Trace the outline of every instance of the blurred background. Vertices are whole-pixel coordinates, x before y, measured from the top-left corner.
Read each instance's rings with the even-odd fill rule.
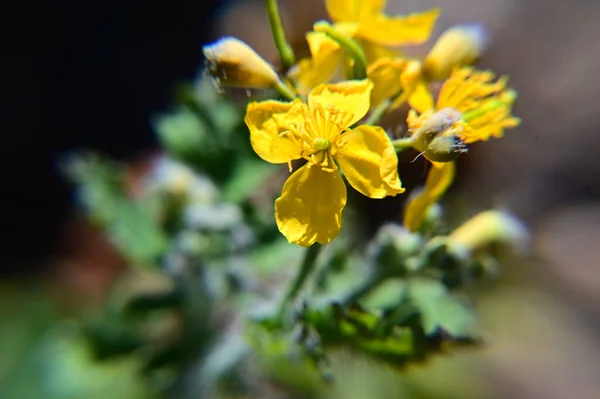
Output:
[[[444,11],[430,42],[409,52],[423,55],[441,32],[456,23],[479,22],[489,29],[490,43],[480,65],[510,76],[511,85],[520,93],[514,112],[524,123],[501,140],[476,145],[460,164],[460,177],[451,194],[469,201],[472,213],[489,207],[510,210],[527,222],[533,234],[532,261],[517,267],[506,266],[502,283],[478,300],[478,310],[486,328],[486,349],[468,355],[439,359],[432,367],[442,373],[435,376],[424,367],[411,372],[414,383],[428,386],[435,379],[429,395],[442,398],[436,388],[443,387],[445,397],[464,397],[464,375],[477,386],[478,397],[559,398],[600,398],[600,191],[600,167],[595,158],[600,148],[597,73],[600,69],[600,3],[589,0],[389,0],[388,13],[407,13],[440,6]],[[158,146],[149,121],[152,115],[170,106],[176,83],[194,77],[202,63],[200,45],[228,33],[244,39],[269,61],[276,59],[262,0],[197,1],[112,1],[95,4],[61,0],[53,2],[15,3],[3,19],[2,127],[0,219],[3,235],[2,289],[4,310],[12,308],[15,281],[51,283],[52,292],[93,304],[101,300],[108,283],[118,276],[125,264],[102,236],[89,227],[74,208],[73,197],[57,166],[71,150],[92,149],[139,167]],[[326,17],[322,0],[281,0],[283,19],[292,43],[302,49],[305,33],[314,21]],[[353,374],[352,363],[340,362],[349,382]],[[43,293],[36,304],[46,302]]]

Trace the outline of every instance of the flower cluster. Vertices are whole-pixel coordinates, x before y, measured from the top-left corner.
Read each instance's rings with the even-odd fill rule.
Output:
[[[517,126],[520,121],[510,113],[517,92],[507,86],[507,79],[472,67],[482,54],[486,40],[483,28],[477,25],[456,26],[443,33],[423,60],[404,56],[397,47],[422,44],[429,38],[441,10],[435,9],[413,14],[392,16],[385,14],[385,0],[324,0],[331,22],[318,21],[306,35],[310,56],[295,62],[281,26],[279,17],[270,15],[275,41],[282,57],[282,66],[279,70],[265,61],[247,45],[235,38],[225,38],[203,48],[209,70],[224,86],[274,89],[282,99],[249,103],[245,118],[253,149],[265,161],[276,164],[287,164],[291,175],[284,185],[280,196],[275,202],[275,217],[279,229],[290,242],[305,246],[328,243],[339,234],[347,195],[345,180],[360,193],[372,199],[404,193],[398,174],[397,152],[412,148],[429,160],[432,166],[423,192],[411,198],[406,208],[404,226],[411,231],[418,231],[432,204],[437,203],[455,176],[454,160],[472,143],[502,136],[505,129]],[[410,107],[407,117],[409,137],[392,140],[378,124],[386,113],[400,110],[405,103]],[[271,14],[276,8],[275,1],[267,1]],[[436,97],[431,88],[442,85]],[[296,168],[295,159],[305,163]]]

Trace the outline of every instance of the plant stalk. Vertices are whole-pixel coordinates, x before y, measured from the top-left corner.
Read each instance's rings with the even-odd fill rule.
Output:
[[[316,264],[316,260],[320,252],[321,244],[316,243],[307,248],[303,261],[297,275],[296,276],[289,287],[279,306],[277,313],[277,319],[281,320],[285,311],[288,306],[296,297],[304,285],[308,277],[313,270]]]
[[[281,20],[278,5],[276,0],[265,0],[266,7],[270,25],[276,47],[285,71],[287,71],[295,62],[295,56],[292,48],[287,41]]]

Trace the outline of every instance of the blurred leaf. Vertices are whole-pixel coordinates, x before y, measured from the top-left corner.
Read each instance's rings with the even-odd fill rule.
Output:
[[[106,231],[109,238],[124,255],[133,263],[152,264],[163,254],[167,246],[167,239],[158,223],[144,207],[126,197],[123,187],[123,170],[118,164],[101,160],[92,156],[75,158],[67,166],[70,177],[77,185],[79,201],[86,209],[91,220]]]
[[[158,115],[153,119],[152,124],[157,132],[160,140],[166,150],[176,158],[182,160],[187,161],[195,159],[202,151],[215,150],[216,146],[212,143],[212,148],[206,148],[211,146],[211,142],[205,139],[210,130],[203,121],[199,119],[195,113],[185,107],[181,107],[169,114]]]
[[[138,375],[138,362],[133,357],[117,362],[97,362],[76,323],[59,320],[53,309],[53,302],[48,292],[40,287],[30,287],[26,286],[10,287],[3,286],[0,290],[0,351],[0,398],[5,399],[114,399],[150,399],[154,397],[144,381]]]
[[[290,245],[285,238],[279,237],[273,242],[261,246],[251,253],[251,263],[255,270],[259,274],[271,274],[284,268],[291,264],[296,265],[300,263],[303,254],[304,248],[294,245]]]
[[[361,302],[366,308],[388,308],[394,304],[396,304],[405,291],[406,285],[405,281],[400,279],[391,278],[386,280],[375,289],[364,297]]]
[[[420,311],[424,330],[428,336],[437,332],[441,329],[454,337],[471,337],[474,331],[475,323],[475,319],[473,311],[461,298],[456,295],[449,293],[446,288],[441,282],[432,280],[419,279],[410,281],[408,294],[410,299],[417,307]]]
[[[241,157],[236,164],[230,178],[225,184],[222,190],[224,201],[239,202],[249,197],[251,194],[256,193],[257,189],[268,179],[277,173],[278,168],[253,156]]]
[[[79,335],[66,333],[58,329],[50,334],[38,347],[34,348],[34,354],[33,358],[37,365],[39,381],[40,398],[55,399],[77,399],[81,398],[92,399],[100,398],[123,399],[148,398],[150,393],[138,373],[139,363],[133,358],[116,361],[96,362],[93,358],[86,344]]]

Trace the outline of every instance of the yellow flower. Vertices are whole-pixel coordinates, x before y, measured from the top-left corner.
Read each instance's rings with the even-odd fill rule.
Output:
[[[315,243],[328,243],[338,235],[341,227],[342,211],[346,203],[346,188],[338,169],[342,169],[347,180],[357,191],[371,198],[381,198],[403,192],[397,171],[397,157],[390,140],[381,127],[362,125],[355,128],[349,128],[367,114],[372,83],[367,80],[357,80],[328,85],[320,85],[310,92],[307,103],[299,100],[289,103],[275,101],[253,102],[248,105],[245,121],[249,128],[252,147],[261,158],[272,163],[288,163],[291,172],[291,160],[304,159],[308,162],[290,176],[283,187],[281,196],[275,201],[275,215],[278,228],[290,242],[305,246]]]
[[[296,91],[305,98],[311,90],[322,83],[330,82],[341,70],[344,59],[343,51],[337,42],[330,38],[325,33],[319,32],[311,31],[306,34],[306,39],[309,46],[311,57],[305,58],[299,61],[288,73],[288,77],[295,82]]]
[[[506,87],[507,80],[506,76],[494,82],[495,76],[491,71],[478,71],[468,67],[464,67],[459,69],[455,69],[449,79],[443,84],[435,106],[418,114],[414,109],[410,111],[407,120],[413,147],[424,154],[430,161],[445,162],[454,160],[460,152],[466,152],[464,144],[487,140],[491,137],[502,137],[505,128],[514,128],[520,123],[520,119],[511,115],[512,104],[516,98],[516,91]]]
[[[372,106],[375,107],[382,103],[385,99],[394,99],[390,109],[398,107],[408,100],[409,105],[413,108],[418,109],[429,109],[433,107],[433,98],[427,86],[427,82],[422,75],[421,63],[418,61],[399,58],[389,58],[385,57],[378,60],[371,64],[367,70],[367,76],[374,83],[374,87],[371,98]]]
[[[440,9],[432,9],[424,12],[401,16],[390,17],[384,13],[386,0],[326,0],[326,6],[329,16],[335,24],[336,29],[342,29],[352,36],[365,42],[361,44],[389,47],[412,44],[419,44],[427,41],[440,12]]]
[[[344,35],[356,40],[364,51],[368,64],[384,57],[395,57],[396,53],[388,47],[423,43],[428,39],[441,10],[435,9],[403,16],[390,17],[384,14],[385,1],[379,0],[327,0],[326,5],[329,15],[334,22],[333,29]],[[311,57],[301,60],[290,72],[288,76],[296,82],[296,88],[301,95],[305,95],[318,84],[330,82],[336,74],[340,73],[345,65],[344,52],[338,43],[321,31],[311,31],[306,36],[310,51]]]
[[[250,47],[242,41],[233,37],[224,37],[224,38],[203,47],[203,53],[207,60],[208,69],[212,75],[216,77],[221,85],[233,87],[252,88],[270,88],[275,86],[279,81],[279,77],[271,65],[268,63]]]
[[[374,107],[387,99],[393,99],[390,109],[394,109],[402,105],[407,101],[412,108],[420,112],[434,108],[433,97],[429,89],[429,84],[434,81],[446,79],[454,68],[469,65],[476,61],[481,55],[485,42],[485,31],[478,25],[459,25],[449,29],[440,36],[428,54],[423,62],[404,58],[392,57],[381,57],[370,64],[366,74],[374,82],[374,88],[371,101]]]

